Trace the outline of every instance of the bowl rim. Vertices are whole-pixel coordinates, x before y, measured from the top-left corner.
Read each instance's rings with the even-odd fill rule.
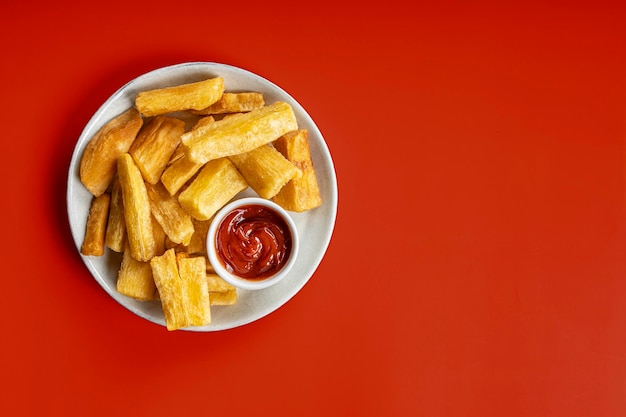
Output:
[[[207,233],[206,244],[207,256],[216,274],[229,283],[239,288],[250,290],[258,290],[266,288],[276,284],[285,278],[289,273],[296,261],[299,249],[299,234],[296,226],[289,212],[273,201],[261,197],[249,196],[235,199],[224,206],[215,214],[212,220]],[[285,220],[291,234],[292,241],[292,245],[288,260],[282,268],[274,275],[258,281],[247,280],[229,272],[223,266],[214,244],[217,233],[223,219],[236,208],[253,204],[265,206],[273,210]]]

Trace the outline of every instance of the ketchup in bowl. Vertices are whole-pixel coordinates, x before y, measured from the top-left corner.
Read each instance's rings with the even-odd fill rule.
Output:
[[[271,208],[263,205],[249,204],[234,209],[224,217],[218,227],[215,240],[216,250],[223,265],[228,272],[248,280],[261,280],[274,275],[282,269],[290,255],[292,247],[292,238],[290,229],[281,215]]]

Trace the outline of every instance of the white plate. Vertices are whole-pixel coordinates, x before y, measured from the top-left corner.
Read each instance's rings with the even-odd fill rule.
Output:
[[[298,293],[311,277],[321,261],[329,244],[333,230],[337,211],[337,182],[331,155],[321,133],[312,119],[297,101],[275,84],[251,72],[235,67],[217,63],[191,62],[161,68],[142,75],[122,87],[105,102],[89,121],[79,138],[72,157],[68,175],[67,204],[70,227],[78,252],[83,241],[88,212],[92,196],[79,180],[79,163],[85,147],[90,138],[108,121],[133,105],[136,94],[140,91],[197,81],[211,77],[220,76],[224,78],[226,91],[255,91],[263,93],[267,104],[283,100],[292,106],[300,127],[308,130],[312,157],[317,174],[323,201],[322,206],[304,213],[291,213],[302,239],[298,260],[290,275],[280,283],[267,289],[255,291],[239,290],[239,300],[235,306],[212,306],[212,324],[205,326],[188,328],[193,331],[215,331],[233,328],[255,321],[276,310]],[[137,315],[157,324],[165,325],[160,303],[137,301],[116,292],[116,280],[121,258],[118,254],[107,249],[103,257],[81,257],[95,279],[112,298]],[[255,195],[249,188],[239,196]]]

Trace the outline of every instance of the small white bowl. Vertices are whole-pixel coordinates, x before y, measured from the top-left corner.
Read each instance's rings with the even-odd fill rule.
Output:
[[[266,288],[276,284],[285,278],[289,273],[296,261],[299,248],[299,238],[296,226],[290,215],[281,207],[277,204],[269,200],[258,197],[245,197],[233,201],[226,205],[215,214],[208,231],[206,244],[208,257],[211,264],[219,276],[231,284],[239,288],[250,290],[257,290]],[[283,219],[289,233],[291,242],[291,248],[286,260],[278,271],[272,275],[266,277],[250,279],[242,277],[228,270],[225,265],[226,263],[218,252],[216,239],[221,225],[226,217],[235,210],[250,205],[258,205],[269,209],[274,212]]]

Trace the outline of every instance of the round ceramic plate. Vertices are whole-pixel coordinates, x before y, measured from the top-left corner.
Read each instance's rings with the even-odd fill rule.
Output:
[[[141,91],[193,82],[212,77],[224,77],[226,92],[254,91],[263,93],[266,104],[282,100],[292,106],[300,128],[308,130],[311,152],[320,188],[323,204],[318,208],[302,213],[291,213],[302,239],[297,261],[290,275],[278,284],[267,289],[254,291],[238,290],[238,302],[234,306],[212,306],[212,324],[205,326],[187,328],[192,331],[214,331],[234,328],[257,320],[276,310],[298,293],[315,272],[328,247],[334,227],[337,209],[337,181],[330,153],[322,135],[312,119],[300,104],[280,87],[255,74],[237,67],[217,63],[191,62],[161,68],[140,76],[122,87],[107,100],[92,117],[79,137],[70,163],[67,188],[67,206],[70,227],[76,246],[79,251],[83,240],[92,195],[81,183],[79,177],[79,165],[85,146],[93,135],[108,121],[134,105],[134,97]],[[120,294],[116,290],[116,279],[121,260],[121,255],[107,249],[102,257],[82,256],[83,261],[95,279],[110,296],[133,313],[154,323],[165,325],[160,303],[139,301]],[[256,195],[249,188],[235,198]]]

